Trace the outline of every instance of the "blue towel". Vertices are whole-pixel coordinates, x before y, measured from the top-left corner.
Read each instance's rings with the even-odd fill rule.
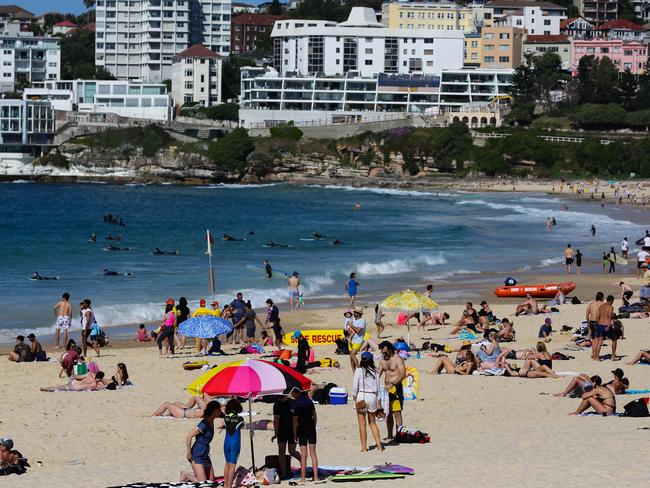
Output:
[[[640,390],[628,390],[624,393],[627,394],[645,394],[650,393],[650,389],[642,389]]]

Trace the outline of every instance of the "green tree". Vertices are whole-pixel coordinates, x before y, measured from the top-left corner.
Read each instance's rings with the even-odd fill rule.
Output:
[[[618,0],[618,18],[628,20],[643,26],[643,20],[639,19],[636,14],[634,10],[634,6],[630,0]]]
[[[625,126],[627,122],[627,114],[623,108],[617,104],[608,104],[604,105],[588,103],[580,106],[570,115],[571,121],[580,128],[589,129],[615,129]]]
[[[592,71],[594,66],[595,58],[593,55],[589,55],[581,57],[578,64],[578,87],[577,91],[579,104],[588,103],[594,101],[594,90],[592,78]]]
[[[96,1],[97,0],[83,0],[83,2],[86,7],[86,8],[90,8],[94,6]]]
[[[223,138],[211,143],[208,147],[208,156],[218,167],[229,170],[241,170],[245,168],[248,155],[254,150],[254,145],[246,130],[242,128],[238,128],[228,134]]]
[[[273,0],[270,5],[268,9],[268,14],[275,15],[280,15],[284,14],[285,10],[285,7],[278,1],[280,0]]]
[[[594,61],[594,65],[591,74],[593,85],[593,103],[610,103],[618,101],[618,94],[616,88],[618,80],[618,70],[610,58],[605,56]]]
[[[222,98],[226,101],[236,98],[240,94],[241,84],[241,68],[245,66],[255,66],[255,61],[249,58],[234,56],[230,56],[223,61],[222,68]]]
[[[535,70],[528,62],[521,65],[515,69],[512,77],[510,93],[513,98],[512,109],[507,118],[512,122],[528,124],[532,120],[534,112],[536,100],[539,93],[539,89],[536,83]],[[527,57],[527,61],[530,61],[530,57]]]
[[[634,110],[636,94],[638,88],[638,84],[635,76],[628,68],[618,77],[617,85],[620,100],[623,106],[627,110]]]
[[[239,105],[235,103],[225,103],[216,105],[200,109],[206,115],[208,119],[217,120],[227,120],[237,122],[239,121]]]
[[[453,122],[449,127],[439,130],[432,144],[431,150],[436,162],[439,167],[448,169],[452,167],[452,163],[455,162],[457,171],[461,171],[464,167],[464,161],[469,158],[472,146],[472,140],[469,129],[465,123],[461,122]]]
[[[564,77],[562,74],[562,60],[556,53],[548,52],[540,56],[536,56],[532,59],[533,67],[533,73],[537,90],[537,95],[545,113],[552,109],[553,103],[551,92],[561,87],[560,82]]]
[[[274,127],[270,127],[270,132],[271,138],[279,139],[292,140],[296,141],[302,138],[303,132],[299,128],[295,127],[293,121]]]

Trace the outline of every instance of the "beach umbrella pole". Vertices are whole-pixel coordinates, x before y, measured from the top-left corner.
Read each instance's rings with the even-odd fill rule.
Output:
[[[251,449],[252,471],[255,475],[255,463],[254,448],[253,439],[254,431],[253,433],[252,414],[252,394],[248,394],[249,416],[249,422],[250,444]]]

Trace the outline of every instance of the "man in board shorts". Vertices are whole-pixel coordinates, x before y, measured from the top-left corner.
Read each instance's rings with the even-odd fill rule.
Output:
[[[70,296],[67,292],[62,295],[61,300],[54,305],[54,312],[56,317],[55,336],[56,346],[55,344],[56,349],[60,349],[60,333],[63,329],[64,335],[63,344],[66,344],[68,340],[68,330],[71,324],[72,307],[69,302]]]
[[[572,273],[571,272],[572,265],[574,261],[574,252],[571,246],[571,244],[567,244],[567,248],[565,250],[565,261],[567,275],[568,274]]]
[[[384,383],[389,396],[389,413],[386,420],[388,433],[388,438],[393,438],[393,424],[398,430],[403,424],[403,419],[402,415],[404,396],[402,382],[406,376],[406,369],[404,361],[399,355],[390,341],[384,341],[378,345],[383,356],[379,364],[379,375],[384,374]]]

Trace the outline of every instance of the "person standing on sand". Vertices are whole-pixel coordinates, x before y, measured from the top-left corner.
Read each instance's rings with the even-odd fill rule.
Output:
[[[275,339],[274,343],[277,348],[281,350],[282,344],[282,334],[283,332],[280,324],[279,309],[273,302],[270,298],[265,301],[268,307],[267,312],[267,317],[265,322],[266,328],[271,328],[274,333]]]
[[[603,304],[604,294],[600,291],[595,295],[595,300],[589,303],[586,310],[586,314],[585,319],[588,323],[589,331],[589,338],[593,341],[595,337],[598,316],[597,316],[599,307]],[[595,359],[594,354],[594,350],[592,346],[592,359]]]
[[[649,256],[650,258],[650,253],[646,249],[645,245],[637,255],[637,265],[636,278],[640,278],[644,271],[646,265],[646,261]]]
[[[89,340],[93,326],[96,322],[94,313],[91,307],[91,300],[88,299],[84,299],[81,314],[82,342],[82,348],[83,356],[87,357],[87,346],[90,345],[92,349],[96,352],[99,357],[100,354],[99,347],[88,341]]]
[[[384,449],[381,443],[381,438],[375,418],[383,416],[383,410],[380,402],[381,398],[381,384],[379,373],[374,365],[373,354],[365,350],[361,355],[360,367],[355,370],[353,379],[352,396],[354,398],[359,426],[359,430],[361,443],[361,452],[367,452],[367,434],[366,421],[369,426],[376,443],[376,446],[379,451],[383,451]]]
[[[55,304],[54,311],[56,318],[55,339],[56,343],[55,348],[60,349],[60,333],[62,329],[64,333],[64,338],[63,343],[66,344],[68,340],[68,330],[71,324],[72,307],[69,301],[70,296],[66,291],[62,296],[61,300]]]
[[[389,341],[384,341],[378,345],[383,356],[379,364],[379,375],[384,375],[384,384],[389,397],[389,413],[386,419],[388,435],[387,439],[393,439],[393,425],[397,434],[397,429],[403,425],[403,419],[402,412],[404,399],[402,382],[406,377],[406,369],[404,360],[396,351],[394,345]]]
[[[297,440],[300,448],[300,471],[302,484],[306,483],[306,471],[308,454],[311,458],[313,473],[313,482],[319,481],[318,472],[318,462],[316,450],[317,438],[317,414],[313,402],[306,393],[294,388],[289,392],[293,400],[291,404],[292,416],[292,424],[293,438]]]
[[[621,243],[620,246],[621,254],[622,258],[626,259],[628,258],[629,244],[628,239],[626,236]]]
[[[582,260],[583,255],[579,249],[576,252],[575,256],[576,272],[577,274],[581,274]]]
[[[574,252],[571,246],[571,244],[567,244],[567,247],[564,252],[565,256],[565,262],[567,275],[571,274],[572,265],[574,261]]]
[[[292,401],[290,396],[286,395],[277,400],[273,406],[273,420],[274,434],[271,441],[277,441],[278,446],[279,468],[280,479],[287,479],[291,473],[290,470],[291,456],[300,461],[300,455],[296,448],[296,441],[293,435]],[[287,446],[289,453],[287,456]]]
[[[595,338],[592,342],[593,359],[599,361],[600,361],[600,353],[604,339],[610,336],[610,330],[612,326],[613,305],[614,297],[609,295],[606,302],[600,305],[597,312],[597,322]],[[612,351],[612,360],[615,360],[615,350]]]
[[[359,365],[358,355],[360,352],[361,347],[365,339],[366,327],[366,321],[363,317],[363,306],[358,306],[353,309],[353,320],[350,327],[352,334],[350,337],[350,352],[349,352],[351,364],[353,372]]]
[[[214,470],[210,457],[210,445],[214,436],[214,420],[223,416],[220,403],[215,400],[211,400],[206,406],[203,412],[202,419],[197,426],[190,431],[186,437],[187,459],[190,463],[192,468],[192,473],[184,472],[181,473],[181,481],[200,482],[215,479]]]
[[[299,273],[296,271],[294,271],[288,280],[289,293],[290,305],[291,311],[295,311],[299,306],[299,288],[300,284]]]
[[[359,284],[356,278],[356,273],[352,272],[350,275],[348,280],[345,285],[345,289],[347,293],[350,298],[349,308],[353,308],[356,297]]]

